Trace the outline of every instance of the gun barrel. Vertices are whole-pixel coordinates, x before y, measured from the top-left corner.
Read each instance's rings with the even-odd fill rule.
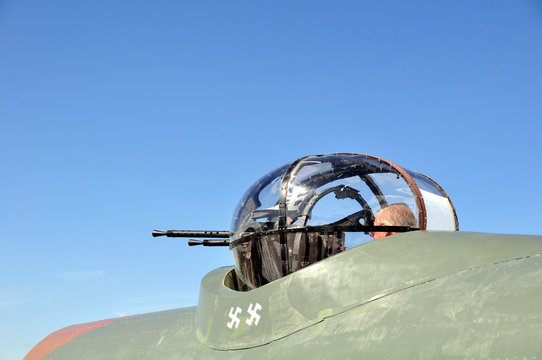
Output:
[[[162,236],[173,237],[180,237],[203,238],[229,238],[232,234],[228,231],[217,231],[183,230],[169,230],[165,231],[153,230],[152,235],[154,237]]]
[[[188,245],[191,246],[201,245],[206,246],[229,246],[229,240],[223,240],[209,239],[203,240],[189,239],[188,241]]]

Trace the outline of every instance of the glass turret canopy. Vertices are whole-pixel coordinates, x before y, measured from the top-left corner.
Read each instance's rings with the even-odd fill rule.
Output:
[[[325,258],[370,240],[373,231],[388,231],[390,235],[398,232],[416,230],[444,230],[455,231],[459,229],[456,213],[451,201],[441,186],[423,174],[403,168],[389,161],[369,155],[340,153],[336,154],[307,156],[269,172],[252,185],[241,199],[234,213],[230,246],[233,253],[236,271],[241,280],[250,288],[259,287]],[[375,223],[378,211],[395,204],[402,204],[414,219],[408,224]]]

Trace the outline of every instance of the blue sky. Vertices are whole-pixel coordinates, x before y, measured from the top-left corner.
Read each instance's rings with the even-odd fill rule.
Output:
[[[447,190],[456,206],[462,231],[542,234],[540,176],[542,121],[542,3],[538,1],[197,1],[16,1],[0,0],[0,227],[0,360],[22,358],[36,343],[51,332],[71,324],[196,304],[200,279],[212,269],[233,263],[228,249],[188,248],[182,240],[151,238],[152,229],[193,229],[228,230],[235,205],[246,189],[265,172],[304,155],[338,152],[357,152],[380,156],[433,177]]]

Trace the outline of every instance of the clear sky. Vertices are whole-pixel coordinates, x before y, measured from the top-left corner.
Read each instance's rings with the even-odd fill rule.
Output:
[[[0,360],[21,359],[36,343],[51,332],[71,324],[197,304],[200,279],[213,268],[233,264],[229,250],[221,248],[190,248],[181,240],[150,237],[152,229],[191,229],[228,230],[235,205],[247,188],[265,172],[304,155],[337,152],[357,152],[380,156],[433,177],[447,190],[456,206],[462,231],[542,234],[541,210],[542,62],[542,2],[533,0],[511,1],[150,1],[60,0],[54,1],[0,0]]]

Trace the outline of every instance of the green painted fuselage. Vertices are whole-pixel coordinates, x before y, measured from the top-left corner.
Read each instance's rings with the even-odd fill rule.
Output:
[[[440,358],[542,358],[542,237],[474,233],[421,231],[397,235],[367,243],[314,264],[283,278],[251,291],[243,292],[230,289],[234,273],[232,268],[220,268],[209,273],[202,281],[198,306],[142,315],[120,320],[81,335],[46,356],[47,360],[131,359],[277,359]]]

